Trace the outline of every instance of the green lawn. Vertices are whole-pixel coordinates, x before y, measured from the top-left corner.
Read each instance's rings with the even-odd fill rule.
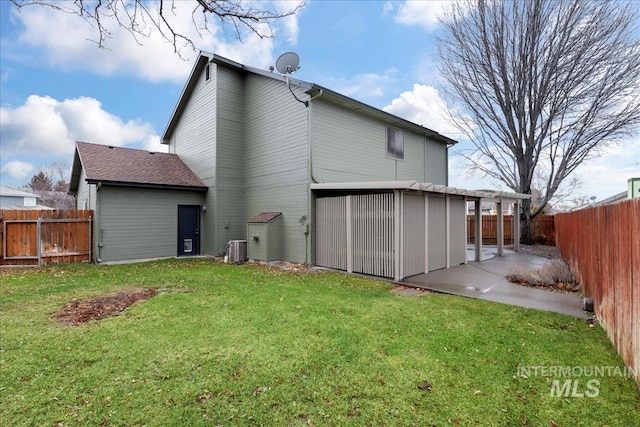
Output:
[[[600,376],[597,397],[551,397],[552,382],[568,378],[518,374],[518,366],[619,366],[624,366],[601,328],[567,316],[446,295],[432,294],[417,298],[394,296],[389,283],[330,273],[288,273],[256,266],[230,266],[208,260],[171,261],[115,266],[76,265],[29,270],[1,270],[0,417],[2,425],[214,426],[219,425],[332,425],[617,426],[639,425],[640,395],[633,379],[616,376]],[[150,300],[130,306],[122,315],[74,327],[59,325],[51,315],[75,298],[82,299],[133,287],[159,287],[160,293]],[[581,376],[577,392],[592,391]]]

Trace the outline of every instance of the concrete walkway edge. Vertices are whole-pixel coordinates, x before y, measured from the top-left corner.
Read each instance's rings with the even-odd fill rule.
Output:
[[[587,319],[590,315],[583,310],[582,298],[580,296],[541,290],[511,283],[504,278],[514,268],[532,270],[542,268],[548,259],[533,255],[506,251],[504,256],[498,256],[478,262],[473,262],[406,278],[399,283],[403,285],[439,292],[462,296],[523,307],[549,311],[565,314],[582,319]]]

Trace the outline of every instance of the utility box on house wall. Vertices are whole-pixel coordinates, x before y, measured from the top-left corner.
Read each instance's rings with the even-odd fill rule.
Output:
[[[249,259],[266,261],[283,260],[283,217],[281,212],[263,212],[247,220],[247,254]]]

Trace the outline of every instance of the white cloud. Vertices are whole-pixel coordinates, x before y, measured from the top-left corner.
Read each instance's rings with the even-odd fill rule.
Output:
[[[400,96],[392,100],[390,105],[383,108],[383,110],[428,128],[455,139],[461,135],[460,130],[451,122],[450,115],[451,112],[441,97],[437,89],[426,85],[414,84],[412,91],[403,92]]]
[[[397,2],[387,2],[384,7],[384,12],[392,14],[395,22],[400,24],[420,26],[429,29],[433,29],[438,26],[439,19],[452,4],[450,0],[441,1],[439,0],[431,0],[429,1],[406,1],[401,3]]]
[[[160,136],[154,134],[149,136],[142,142],[142,149],[147,150],[153,152],[168,152],[168,146],[163,144],[162,144]]]
[[[298,40],[299,32],[299,23],[298,14],[301,13],[304,3],[300,1],[282,1],[275,3],[275,5],[281,13],[287,13],[299,6],[298,13],[282,18],[281,22],[284,34],[288,42],[292,45],[296,45]]]
[[[22,180],[29,176],[34,170],[34,166],[29,163],[24,162],[16,160],[9,162],[2,166],[0,170],[0,174],[5,174],[11,178],[15,180]]]
[[[44,49],[44,57],[50,66],[66,70],[88,70],[101,75],[129,74],[154,82],[169,81],[183,83],[192,66],[191,61],[183,60],[173,52],[173,46],[164,39],[159,32],[149,27],[149,37],[139,36],[139,44],[129,32],[119,27],[113,19],[102,22],[113,37],[106,40],[108,49],[99,49],[95,41],[97,37],[96,29],[76,15],[57,12],[49,8],[30,6],[18,13],[14,10],[14,17],[23,23],[25,28],[19,39],[22,44]],[[229,26],[227,35],[218,21],[213,19],[206,23],[212,34],[204,30],[200,31],[194,26],[193,19],[201,19],[201,14],[191,15],[196,2],[179,1],[165,11],[175,31],[190,38],[195,42],[198,49],[214,52],[233,60],[265,68],[273,62],[273,39],[263,39],[251,32],[241,34],[242,42],[236,39],[234,30]],[[297,16],[293,15],[271,24],[276,32],[281,28],[290,42],[296,43],[298,35]],[[181,52],[188,59],[193,59],[197,54],[188,47],[184,47]],[[203,21],[197,21],[198,28],[203,28]],[[295,3],[287,2],[287,6],[295,7]]]
[[[394,77],[398,70],[392,67],[388,69],[382,74],[378,74],[370,73],[357,75],[350,78],[328,79],[326,84],[330,87],[338,92],[350,97],[366,102],[374,103],[374,100],[384,96],[388,89],[396,83]]]
[[[76,140],[116,146],[145,143],[153,145],[153,137],[158,138],[151,124],[133,120],[125,122],[120,118],[102,109],[101,103],[93,98],[83,97],[59,101],[52,98],[30,95],[24,105],[14,108],[0,108],[1,147],[2,155],[57,156],[70,156],[73,152]]]
[[[627,186],[627,179],[640,176],[640,138],[632,138],[617,144],[611,145],[601,150],[601,155],[586,161],[578,167],[572,176],[576,176],[583,182],[582,191],[587,197],[596,196],[598,201],[626,190]]]

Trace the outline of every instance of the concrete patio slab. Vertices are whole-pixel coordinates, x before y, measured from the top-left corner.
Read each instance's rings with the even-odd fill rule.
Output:
[[[534,255],[505,251],[504,256],[494,256],[481,262],[470,262],[466,264],[405,278],[401,284],[429,290],[513,305],[561,313],[584,319],[588,318],[588,313],[583,310],[582,300],[579,296],[540,290],[514,284],[506,280],[505,276],[515,267],[531,270],[541,269],[548,260]],[[483,259],[489,255],[491,248],[483,249]]]

